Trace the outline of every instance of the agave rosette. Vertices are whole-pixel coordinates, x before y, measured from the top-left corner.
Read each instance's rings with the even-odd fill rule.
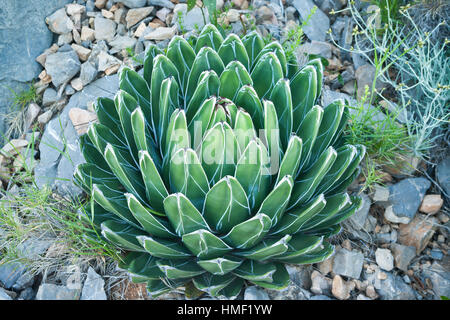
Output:
[[[313,60],[301,68],[287,59],[279,42],[266,44],[256,32],[249,33],[241,39],[233,33],[224,39],[214,26],[206,25],[197,39],[194,48],[182,37],[174,36],[165,52],[152,44],[147,51],[142,75],[125,67],[120,74],[120,89],[114,99],[98,98],[95,107],[98,119],[81,138],[81,150],[87,162],[77,167],[74,179],[91,197],[92,201],[85,207],[87,215],[105,238],[127,253],[119,266],[129,271],[134,282],[145,282],[150,293],[155,296],[188,283],[213,296],[237,297],[246,281],[271,289],[283,289],[290,281],[284,264],[305,264],[323,261],[334,252],[334,247],[326,239],[339,232],[341,222],[357,210],[362,200],[346,194],[346,188],[359,173],[359,164],[364,154],[364,147],[345,144],[341,136],[349,116],[344,101],[338,100],[323,108],[316,104],[322,88],[323,68],[320,60]]]

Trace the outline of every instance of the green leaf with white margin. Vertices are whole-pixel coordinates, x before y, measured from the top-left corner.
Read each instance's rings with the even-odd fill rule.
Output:
[[[227,64],[224,70],[220,76],[220,86],[219,93],[220,97],[225,97],[235,102],[238,91],[245,85],[253,86],[253,82],[247,70],[241,62],[237,61],[232,61]]]
[[[250,281],[253,283],[264,288],[272,290],[281,290],[285,288],[289,285],[290,281],[290,278],[285,266],[284,265],[280,263],[276,263],[275,266],[276,266],[276,270],[272,277],[274,279],[270,283],[262,281]]]
[[[358,166],[350,176],[349,178],[345,179],[345,180],[341,178],[336,186],[333,186],[333,190],[329,190],[325,193],[327,196],[330,195],[341,193],[346,191],[349,185],[359,176],[361,172],[361,168]]]
[[[287,245],[288,246],[288,250],[282,254],[273,258],[273,260],[293,259],[316,249],[321,245],[323,240],[323,236],[315,236],[302,234],[298,234],[293,236]]]
[[[333,246],[327,242],[323,242],[313,250],[307,252],[301,255],[291,257],[287,257],[278,259],[280,262],[292,264],[306,264],[319,263],[329,258],[334,252],[334,246]]]
[[[198,111],[204,101],[212,96],[217,96],[219,92],[220,81],[215,71],[211,70],[206,70],[201,73],[199,77],[197,86],[194,91],[192,97],[187,105],[186,110],[186,115],[188,122],[191,122],[194,116]]]
[[[134,135],[131,118],[131,114],[138,108],[138,103],[131,95],[121,89],[116,95],[114,101],[119,116],[123,134],[125,139],[135,163],[137,163],[138,155],[138,150],[135,141]],[[108,127],[111,125],[109,123]]]
[[[202,137],[207,130],[212,119],[216,104],[217,99],[213,96],[211,98],[204,100],[198,109],[193,117],[188,123],[188,129],[191,136],[191,140],[198,136],[198,137]],[[193,148],[196,149],[202,141],[191,141]]]
[[[160,98],[159,113],[160,119],[154,119],[155,125],[155,129],[157,141],[165,141],[168,126],[170,117],[174,110],[180,105],[178,97],[179,97],[179,88],[177,83],[174,77],[170,77],[163,80],[161,85]]]
[[[227,257],[222,257],[205,260],[201,260],[197,261],[198,265],[202,267],[205,270],[215,275],[224,275],[234,270],[242,264],[243,260],[235,257],[229,256],[225,256]]]
[[[108,165],[104,159],[102,154],[98,151],[88,135],[86,134],[80,136],[79,139],[80,150],[84,157],[86,161],[86,162],[95,164],[95,165],[103,170],[107,171],[111,173],[111,171]]]
[[[236,137],[239,147],[241,151],[245,150],[248,145],[251,141],[257,137],[255,129],[253,123],[252,119],[249,113],[242,109],[239,109],[237,112],[235,121],[234,130],[236,133]]]
[[[178,70],[179,78],[179,82],[180,88],[183,92],[186,90],[187,86],[188,77],[192,66],[195,59],[195,53],[193,49],[187,41],[183,37],[179,36],[174,36],[168,45],[167,50],[167,56],[173,63]]]
[[[264,42],[261,37],[256,31],[251,31],[253,32],[248,33],[243,37],[242,41],[247,52],[251,66],[253,66],[256,60],[256,58],[260,52],[264,47]]]
[[[311,202],[294,211],[289,212],[285,213],[276,226],[271,231],[271,235],[277,235],[296,234],[301,228],[305,223],[317,214],[322,211],[326,204],[326,201],[323,195],[320,195]]]
[[[259,209],[257,213],[263,213],[270,217],[272,221],[272,226],[276,225],[283,214],[289,202],[293,185],[292,177],[287,175],[277,183],[272,191],[268,195],[264,200]]]
[[[205,272],[205,270],[198,265],[195,261],[191,260],[167,260],[159,259],[156,263],[159,268],[164,274],[168,279],[172,279],[189,278],[197,276]]]
[[[87,162],[78,165],[75,170],[74,175],[74,179],[87,193],[91,193],[91,188],[93,184],[103,184],[107,186],[112,189],[118,189],[123,187],[117,177],[109,171],[104,170],[96,166],[95,164]]]
[[[221,233],[227,233],[236,225],[248,219],[250,215],[250,211],[246,194],[244,190],[236,178],[229,176],[225,176],[210,189],[206,196],[203,211],[203,215],[210,226]]]
[[[150,87],[151,82],[153,69],[154,59],[157,55],[164,54],[163,50],[154,44],[149,44],[149,45],[146,51],[144,61],[144,71],[143,76],[146,81]]]
[[[310,200],[314,192],[325,175],[329,170],[335,161],[337,154],[333,147],[331,146],[326,150],[325,150],[314,165],[307,171],[299,176],[295,182],[294,185],[288,209],[296,207]]]
[[[145,207],[131,194],[127,193],[125,195],[127,199],[128,206],[130,211],[136,219],[142,226],[145,231],[152,236],[165,239],[176,239],[176,235],[171,229],[171,228],[166,220],[156,217],[154,211],[149,209]]]
[[[206,195],[209,190],[209,186],[207,176],[197,155],[193,149],[180,149],[175,154],[170,161],[169,178],[171,188],[171,192],[179,192],[187,196],[187,197],[197,209],[202,211]]]
[[[292,130],[293,123],[292,114],[292,100],[290,88],[289,84],[289,80],[283,78],[278,81],[275,85],[272,91],[271,95],[269,99],[273,102],[276,110],[279,124],[280,134],[280,138],[283,150],[286,150]]]
[[[279,61],[283,71],[283,76],[286,77],[287,75],[287,63],[286,56],[284,50],[279,42],[275,41],[272,42],[264,46],[265,47],[261,50],[256,59],[256,61],[260,61],[259,60],[262,56],[268,52],[270,52],[274,53],[277,57]]]
[[[235,278],[231,273],[221,276],[212,275],[211,273],[205,273],[194,278],[193,277],[193,282],[197,289],[201,290],[206,292],[212,296],[217,296],[220,291],[231,283]]]
[[[260,99],[269,98],[275,85],[279,80],[283,78],[283,71],[280,62],[275,54],[269,51],[259,58],[255,66],[250,75],[253,81],[253,86]]]
[[[199,53],[204,47],[208,47],[214,49],[212,50],[217,51],[224,40],[222,36],[215,26],[211,24],[207,24],[202,30],[197,40],[195,48],[195,52]]]
[[[237,277],[233,281],[218,293],[219,297],[224,297],[227,299],[232,300],[237,299],[244,285],[244,280],[238,277]]]
[[[224,65],[228,65],[231,61],[238,61],[242,63],[244,67],[248,70],[249,68],[249,58],[245,48],[242,42],[238,36],[234,34],[229,34],[225,40],[222,43],[218,51],[218,53],[224,64]]]
[[[163,203],[164,199],[168,196],[168,192],[152,158],[148,152],[140,150],[139,155],[139,163],[143,181],[144,181],[147,198],[152,208],[158,211],[162,212],[163,208]]]
[[[125,138],[122,129],[119,116],[117,112],[116,107],[113,100],[108,98],[98,98],[94,105],[94,109],[97,115],[98,123],[110,129],[117,140],[122,142],[122,144],[125,144]]]
[[[333,236],[337,235],[341,232],[342,228],[340,224],[336,224],[338,225],[333,225],[325,228],[319,229],[315,229],[310,233],[311,232],[306,233],[308,234],[319,236],[322,236],[326,238],[329,238]]]
[[[237,251],[235,254],[238,256],[242,256],[248,259],[262,261],[270,259],[275,256],[277,256],[285,252],[288,248],[288,243],[291,239],[291,235],[286,235],[281,238],[274,238],[266,239],[261,242],[257,245],[248,250],[242,251]]]
[[[209,229],[208,225],[201,214],[193,205],[185,195],[181,193],[176,193],[168,196],[164,201],[164,208],[168,219],[175,231],[179,236],[195,231],[199,229]]]
[[[278,121],[277,113],[274,104],[268,100],[263,100],[264,116],[264,131],[265,145],[266,145],[270,160],[270,174],[276,174],[278,171],[280,163],[280,156],[282,152],[280,145],[280,141]]]
[[[289,140],[288,146],[281,162],[276,182],[276,185],[284,176],[290,176],[294,179],[296,178],[301,160],[302,148],[303,142],[302,144],[302,139],[293,134]]]
[[[238,268],[233,271],[234,274],[239,277],[253,282],[254,281],[273,282],[273,276],[276,271],[276,267],[274,263],[270,262],[264,263],[254,260],[245,260]]]
[[[233,175],[234,173],[238,157],[240,156],[239,149],[235,135],[229,124],[225,122],[219,122],[206,133],[201,145],[201,150],[197,151],[201,160],[202,158],[202,164],[209,181],[210,185],[214,185],[216,183],[226,175]]]
[[[220,75],[224,69],[224,65],[222,61],[217,52],[212,49],[208,47],[203,47],[198,53],[193,63],[191,71],[189,75],[186,93],[185,98],[185,103],[189,103],[193,95],[195,90],[198,86],[200,81],[200,75],[205,71],[211,70],[215,72],[217,76]]]
[[[123,261],[119,261],[118,266],[119,269],[129,272],[134,278],[141,278],[141,280],[146,281],[152,279],[159,279],[164,276],[156,264],[156,262],[158,259],[145,252],[129,252],[123,259]]]
[[[316,215],[311,219],[303,226],[302,226],[301,230],[308,230],[314,228],[319,225],[330,219],[344,209],[351,205],[351,200],[347,193],[343,193],[324,198],[326,199],[326,205],[323,210]]]
[[[310,65],[314,67],[316,69],[317,81],[317,90],[316,99],[319,97],[322,91],[323,79],[323,65],[321,61],[321,59],[312,59],[314,60],[310,60],[306,65]]]
[[[185,278],[181,279],[174,279],[170,280],[166,278],[167,279],[161,280],[149,280],[147,283],[147,292],[150,298],[155,298],[169,292],[174,290],[186,284],[186,283],[190,280]]]
[[[243,152],[236,167],[235,176],[246,192],[251,210],[259,207],[269,192],[271,179],[267,166],[269,165],[269,161],[266,148],[259,139],[251,141]]]
[[[178,260],[179,259],[184,259],[192,257],[191,253],[182,245],[172,240],[161,239],[148,236],[139,235],[137,239],[141,245],[146,251],[157,258],[170,259]]]
[[[260,100],[256,92],[253,87],[248,85],[244,85],[238,90],[236,97],[235,102],[237,106],[243,108],[247,112],[248,112],[253,120],[254,125],[256,130],[262,129],[264,128],[263,113],[263,108]]]
[[[234,249],[229,246],[222,240],[207,230],[200,229],[193,232],[186,234],[182,236],[182,241],[185,246],[195,255],[202,260],[206,260],[221,257],[232,250]]]
[[[101,224],[102,235],[108,240],[121,248],[131,251],[136,251],[143,252],[144,250],[137,240],[136,237],[142,234],[141,230],[134,228],[130,225],[126,223],[122,223],[111,220],[107,220]]]
[[[94,184],[92,190],[92,199],[96,202],[106,210],[116,215],[129,223],[135,227],[140,228],[140,225],[131,212],[129,211],[127,201],[123,191],[109,188],[105,185],[98,185]]]
[[[308,113],[296,132],[299,137],[301,138],[303,143],[302,148],[302,152],[301,159],[299,167],[299,171],[303,169],[304,165],[309,161],[314,144],[319,130],[323,115],[323,109],[319,106],[314,106]]]
[[[305,118],[307,114],[313,106],[317,95],[317,76],[316,69],[312,66],[306,66],[299,71],[291,80],[290,84],[292,96],[293,112],[293,131],[299,133],[299,129],[300,125]]]
[[[222,238],[226,243],[235,248],[242,249],[247,249],[252,247],[259,243],[265,236],[269,231],[272,225],[271,220],[267,215],[260,213],[247,220],[233,227],[229,233]]]

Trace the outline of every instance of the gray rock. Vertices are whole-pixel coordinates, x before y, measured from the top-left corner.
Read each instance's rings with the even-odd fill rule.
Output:
[[[91,267],[89,267],[87,277],[84,284],[81,296],[81,300],[107,300],[106,294],[104,290],[104,285],[105,283],[101,276],[96,273]]]
[[[436,168],[436,176],[439,183],[442,188],[449,198],[450,198],[450,156],[448,156],[438,164]]]
[[[147,3],[147,5],[152,6],[157,6],[164,7],[169,9],[173,9],[175,6],[171,1],[167,0],[148,0]],[[180,2],[182,2],[181,0]]]
[[[312,15],[307,25],[302,29],[306,35],[310,40],[325,41],[326,37],[326,34],[330,27],[330,22],[328,16],[319,9],[317,8],[316,12]],[[306,20],[314,6],[313,0],[294,0],[292,5],[297,9],[299,13],[302,20]]]
[[[310,292],[290,282],[289,286],[284,289],[280,290],[267,290],[270,300],[307,300],[310,298],[311,294]]]
[[[95,5],[93,0],[87,0],[86,3],[86,11],[89,12],[93,12],[95,8]]]
[[[65,94],[69,96],[75,93],[75,89],[69,84],[65,87],[64,92]]]
[[[45,20],[48,25],[50,30],[55,33],[60,34],[67,34],[71,32],[74,27],[74,25],[71,19],[67,16],[65,8],[61,8],[53,13],[52,15],[48,16]]]
[[[312,265],[287,265],[286,268],[290,277],[291,281],[298,286],[302,288],[309,289],[311,286],[311,277],[312,269],[313,271]]]
[[[334,299],[333,299],[325,295],[314,295],[316,296],[312,296],[309,300],[336,300]]]
[[[54,285],[56,284],[43,283],[39,288],[36,296],[36,300],[78,300],[80,296],[80,289],[70,289],[66,286]]]
[[[387,276],[385,280],[379,280],[378,275],[379,271],[378,271],[367,276],[368,283],[374,286],[382,301],[383,300],[414,300],[416,297],[414,290],[407,284],[403,280],[401,276],[390,274],[392,273],[384,272]]]
[[[36,293],[34,289],[29,287],[20,292],[20,294],[18,298],[18,300],[31,300],[35,298]]]
[[[370,208],[371,204],[370,198],[364,193],[361,194],[362,203],[361,208],[354,213],[349,219],[349,221],[356,230],[360,230],[364,228]]]
[[[90,62],[91,61],[85,61],[81,66],[80,75],[80,79],[83,85],[84,86],[85,86],[93,81],[97,76],[98,72],[97,67]]]
[[[364,258],[363,254],[358,252],[352,251],[346,249],[342,248],[337,251],[334,257],[333,264],[333,272],[336,274],[356,279],[359,279],[362,269]]]
[[[57,91],[50,87],[46,89],[45,90],[43,95],[42,102],[44,107],[47,107],[58,101],[59,99]]]
[[[113,40],[109,42],[109,45],[112,46],[112,50],[116,52],[118,52],[123,49],[129,48],[130,47],[134,47],[137,41],[136,38],[132,38],[127,36],[116,36]]]
[[[195,7],[187,13],[187,4],[181,3],[183,4],[177,4],[174,8],[174,17],[173,19],[177,26],[181,32],[181,28],[178,21],[178,12],[181,12],[181,16],[183,21],[183,26],[185,31],[190,31],[194,30],[196,25],[201,29],[204,25],[203,15],[201,8]],[[205,14],[206,23],[209,23],[209,15]]]
[[[0,130],[0,134],[4,133],[6,129],[6,124],[3,114],[8,113],[14,96],[11,90],[17,93],[28,89],[27,83],[35,78],[41,72],[42,67],[35,59],[47,49],[51,46],[53,39],[53,33],[48,29],[44,18],[71,1],[69,0],[38,0],[30,1],[2,0],[0,8],[0,44]],[[0,139],[0,146],[3,145],[2,139]]]
[[[26,272],[18,278],[16,282],[12,287],[12,289],[16,291],[20,291],[30,287],[34,284],[35,277],[30,273],[28,272]]]
[[[391,271],[394,267],[394,258],[389,249],[386,249],[378,248],[375,253],[376,262],[380,268],[387,271]]]
[[[331,58],[332,56],[332,48],[330,44],[326,42],[317,41],[313,40],[312,42],[306,43],[302,45],[297,48],[297,54],[310,55],[318,55],[325,58]]]
[[[412,221],[421,203],[426,192],[430,186],[430,182],[426,179],[421,177],[419,178],[411,178],[405,179],[389,187],[390,196],[389,197],[389,201],[392,205],[392,211],[395,216],[400,217],[405,217]]]
[[[7,293],[4,289],[0,287],[0,301],[11,300],[13,300]]]
[[[110,41],[114,38],[116,31],[116,23],[112,20],[97,16],[94,20],[95,38],[98,40],[105,40]]]
[[[245,289],[244,298],[244,300],[270,300],[270,299],[266,291],[263,291],[265,290],[261,288],[256,286],[250,286]]]
[[[115,3],[121,2],[122,3],[129,8],[138,8],[142,7],[146,5],[147,0],[113,0],[114,4]]]
[[[55,53],[48,55],[45,64],[46,72],[51,76],[53,85],[58,88],[62,84],[67,82],[73,78],[80,70],[80,62],[77,54],[69,45],[70,50],[61,52],[61,50]]]
[[[344,27],[342,31],[341,36],[338,42],[340,46],[347,50],[341,50],[341,59],[346,60],[350,60],[351,56],[349,52],[348,51],[351,47],[353,38],[352,34],[353,30],[353,20],[349,17],[345,17]],[[355,70],[357,69],[355,65]]]
[[[442,260],[443,256],[443,254],[441,250],[434,249],[436,250],[431,250],[430,255],[434,260]]]
[[[331,295],[332,280],[330,278],[326,277],[319,272],[317,271],[313,271],[311,275],[311,280],[312,284],[310,289],[312,293],[317,294],[315,295],[320,295],[324,294]]]
[[[331,27],[332,31],[332,35],[333,39],[338,43],[341,37],[341,34],[345,27],[347,19],[344,17],[338,16],[340,17],[337,17],[335,22],[333,23]]]
[[[438,299],[442,296],[450,297],[450,258],[447,254],[443,260],[444,261],[434,261],[430,268],[425,268],[422,272],[423,277],[430,279],[433,286],[433,290]]]
[[[364,96],[365,92],[365,87],[367,86],[371,88],[376,75],[376,68],[371,64],[364,64],[356,69],[355,74],[358,89],[357,90],[357,94],[358,100]],[[383,82],[378,79],[375,86],[377,90],[381,90],[385,85]]]
[[[7,263],[0,265],[0,282],[3,286],[4,288],[9,289],[13,287],[13,286],[20,277],[25,273],[26,269],[26,267],[22,264],[18,262],[9,262],[11,263]]]

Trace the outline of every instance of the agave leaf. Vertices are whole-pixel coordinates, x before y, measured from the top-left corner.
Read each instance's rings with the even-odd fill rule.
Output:
[[[145,185],[145,189],[148,200],[152,208],[160,212],[162,211],[163,207],[163,200],[168,196],[168,192],[152,158],[147,151],[140,151],[139,156],[139,163],[143,181]]]
[[[158,267],[156,261],[159,259],[152,256],[145,252],[130,252],[123,258],[123,262],[119,262],[118,267],[123,270],[127,271],[131,273],[132,277],[139,277],[145,281],[152,279],[159,279],[164,276],[164,275]]]
[[[269,282],[269,283],[273,281],[273,276],[277,269],[274,263],[269,262],[265,263],[259,262],[255,260],[245,260],[237,269],[232,272],[239,277],[253,282],[254,281]]]
[[[217,96],[219,92],[220,81],[216,73],[212,70],[206,70],[201,73],[199,77],[197,86],[194,91],[192,97],[189,102],[186,109],[186,115],[189,123],[194,116],[199,110],[204,101],[212,96]]]
[[[318,236],[322,236],[326,238],[329,238],[338,234],[341,232],[342,228],[340,224],[336,224],[325,228],[319,229],[315,229],[312,231],[306,233],[309,234]]]
[[[157,260],[156,264],[168,279],[172,279],[189,278],[197,276],[205,272],[205,270],[200,267],[195,261],[191,260],[166,260],[160,259],[162,260]]]
[[[209,190],[208,180],[206,175],[196,153],[191,149],[181,149],[171,158],[169,175],[172,192],[179,192],[187,196],[187,197],[198,210],[202,210],[205,199],[205,197]]]
[[[188,129],[191,136],[191,140],[197,137],[202,137],[209,127],[210,123],[211,123],[217,100],[215,96],[204,100],[198,109],[193,117],[188,123]],[[201,141],[190,141],[194,149],[198,148]]]
[[[280,156],[282,152],[280,145],[280,140],[277,113],[275,107],[272,102],[268,100],[263,100],[264,114],[264,134],[265,142],[268,152],[270,159],[270,174],[277,174],[280,162]]]
[[[257,60],[256,64],[251,73],[251,77],[253,81],[253,86],[256,92],[261,99],[270,97],[272,90],[277,82],[283,77],[283,70],[279,60],[276,55],[272,52],[267,52]]]
[[[208,47],[201,48],[194,61],[191,71],[189,75],[186,93],[185,98],[185,102],[188,104],[193,96],[194,92],[200,83],[200,75],[205,71],[212,70],[217,74],[215,75],[220,75],[224,69],[224,65],[222,61],[217,52]]]
[[[313,106],[317,95],[317,76],[316,69],[312,66],[306,66],[297,73],[291,80],[290,85],[292,95],[293,113],[293,131],[299,133],[299,129],[300,125],[305,118],[307,114]]]
[[[288,243],[291,239],[291,235],[286,235],[281,238],[276,238],[266,239],[261,242],[257,245],[248,250],[241,251],[237,251],[235,254],[239,256],[245,257],[247,259],[262,261],[267,260],[275,256],[277,256],[285,252],[288,248]]]
[[[255,129],[253,123],[252,119],[249,113],[240,108],[237,112],[234,129],[236,133],[236,137],[240,150],[245,150],[248,145],[251,141],[257,137]]]
[[[160,239],[154,237],[146,236],[142,235],[137,236],[137,239],[141,245],[145,250],[153,256],[158,258],[169,259],[177,260],[184,259],[191,257],[191,254],[183,245],[173,241],[173,240]]]
[[[215,26],[211,24],[207,24],[202,30],[197,40],[196,47],[195,45],[195,50],[197,53],[197,57],[200,53],[201,49],[205,48],[203,47],[208,47],[213,49],[214,51],[218,50],[222,42],[224,41],[222,36]]]
[[[168,219],[175,231],[179,236],[195,231],[199,229],[209,229],[208,225],[200,213],[189,200],[186,196],[181,193],[178,193],[169,195],[164,201],[164,208]]]
[[[252,210],[259,207],[269,191],[270,185],[270,176],[267,168],[268,162],[267,151],[264,145],[257,140],[252,140],[242,154],[236,167],[235,176],[244,189],[249,200],[249,205]]]
[[[264,47],[259,53],[256,59],[256,63],[258,62],[260,58],[264,56],[264,54],[268,53],[269,52],[274,53],[277,57],[279,61],[282,68],[283,73],[283,77],[287,75],[287,62],[284,50],[279,42],[274,41],[264,46]]]
[[[154,58],[159,55],[165,53],[159,47],[154,44],[150,44],[146,51],[144,62],[144,72],[143,74],[144,78],[149,86],[151,85],[152,75],[153,70]]]
[[[272,282],[256,281],[250,281],[253,283],[264,288],[272,290],[281,290],[285,288],[289,285],[290,280],[289,275],[284,265],[280,263],[276,263],[275,266],[276,266],[276,270],[272,277],[273,278]]]
[[[84,157],[87,163],[92,163],[103,170],[111,172],[110,169],[108,165],[104,159],[102,154],[98,151],[87,134],[85,134],[79,137],[80,150]]]
[[[155,125],[155,129],[157,141],[165,141],[166,139],[167,128],[169,124],[169,120],[171,115],[178,106],[180,105],[178,97],[179,95],[179,88],[177,83],[174,77],[170,77],[163,80],[161,85],[160,98],[159,113],[160,119],[154,119]]]
[[[264,200],[259,209],[257,213],[264,213],[270,218],[272,222],[272,226],[276,225],[283,214],[289,202],[290,197],[293,185],[293,181],[291,176],[286,176],[278,182],[273,189]]]
[[[234,257],[228,256],[230,257],[223,257],[205,260],[200,260],[196,263],[200,266],[205,270],[215,275],[224,275],[234,270],[242,264],[243,260]]]
[[[98,167],[95,164],[87,162],[89,163],[84,163],[77,166],[74,173],[74,178],[77,183],[88,193],[90,193],[93,184],[103,184],[107,186],[112,189],[117,189],[122,188],[122,186],[118,179],[110,172]]]
[[[317,100],[322,91],[323,79],[323,65],[320,59],[318,58],[316,59],[311,60],[305,65],[309,65],[314,67],[316,71],[317,83],[317,89],[316,98]]]
[[[176,234],[172,230],[166,220],[156,217],[154,212],[148,208],[144,207],[132,194],[127,193],[126,196],[129,209],[135,218],[142,226],[145,231],[152,236],[153,236],[165,239],[176,239]]]
[[[229,176],[225,176],[210,189],[206,196],[203,212],[205,218],[208,222],[208,224],[221,233],[229,232],[233,227],[249,218],[250,212],[246,193],[236,178]]]
[[[227,299],[233,300],[237,298],[239,295],[241,291],[244,284],[244,280],[238,277],[236,277],[233,281],[219,292],[219,296],[223,296]]]
[[[270,96],[270,99],[273,103],[275,107],[278,119],[279,125],[281,145],[285,151],[292,131],[293,122],[292,115],[292,101],[290,88],[288,80],[284,79],[280,79],[275,85]]]
[[[293,208],[309,200],[314,193],[315,190],[333,164],[337,156],[336,152],[331,145],[327,150],[325,150],[319,158],[317,162],[307,171],[299,176],[295,182],[292,193],[290,203],[288,209]]]
[[[217,276],[210,273],[205,273],[201,275],[193,278],[193,282],[197,289],[201,290],[206,292],[212,296],[217,296],[220,291],[231,283],[232,283],[235,278],[231,273],[226,274],[222,276]]]
[[[235,248],[241,249],[245,249],[250,248],[254,246],[260,242],[269,231],[271,226],[271,221],[269,217],[264,214],[260,213],[247,220],[241,223],[234,226],[229,233],[222,238],[224,241]]]
[[[222,240],[207,230],[200,229],[195,231],[188,234],[184,234],[182,237],[182,241],[185,246],[195,255],[200,259],[205,260],[216,258],[220,257],[224,255],[233,249],[229,246]]]
[[[333,189],[326,192],[326,195],[332,195],[340,193],[345,192],[350,184],[359,176],[361,172],[361,168],[359,167],[358,166],[350,176],[349,178],[345,179],[345,180],[341,178],[336,186],[333,186]]]
[[[191,280],[190,282],[186,283],[184,293],[187,300],[193,300],[198,298],[202,296],[205,292],[198,290],[195,286]]]
[[[219,49],[218,48],[218,53],[224,64],[224,65],[228,65],[231,61],[237,61],[241,62],[246,69],[249,69],[249,58],[243,43],[237,35],[233,34],[229,34],[225,40],[222,43]]]
[[[279,261],[284,263],[295,264],[306,264],[319,263],[329,258],[334,252],[334,246],[333,246],[327,242],[322,242],[322,244],[313,250],[309,251],[308,252],[298,256],[280,258]]]
[[[173,63],[176,67],[178,71],[179,77],[179,84],[182,91],[185,92],[187,85],[188,77],[192,66],[195,59],[195,53],[190,45],[184,38],[179,36],[174,36],[170,42],[167,48],[167,56]]]
[[[253,86],[253,82],[247,70],[241,62],[237,61],[230,61],[226,66],[224,70],[220,76],[220,83],[219,96],[224,97],[236,102],[236,97],[239,90],[245,85]]]
[[[282,254],[273,258],[273,260],[293,259],[316,249],[322,244],[323,238],[322,236],[316,236],[301,234],[295,234],[291,239],[287,245],[288,246],[288,250]]]
[[[264,46],[264,42],[261,37],[256,31],[252,31],[244,36],[242,40],[243,44],[246,49],[248,57],[249,57],[250,65],[253,66],[256,61],[256,58],[263,48]]]
[[[285,176],[290,176],[294,179],[296,178],[301,160],[302,150],[302,144],[303,146],[302,139],[293,134],[289,140],[288,146],[281,162],[277,177],[276,184]]]
[[[248,85],[244,85],[238,90],[236,97],[235,102],[237,106],[243,108],[247,112],[248,112],[253,120],[254,125],[256,130],[263,129],[264,125],[263,116],[263,108],[260,100],[257,93],[252,87]]]
[[[299,67],[296,56],[294,54],[290,54],[290,55],[286,57],[287,61],[287,79],[291,79],[296,75],[299,70]]]
[[[326,201],[323,195],[321,195],[315,199],[311,202],[294,211],[289,212],[284,214],[279,222],[271,232],[271,235],[280,235],[293,234],[297,233],[306,222],[320,212],[326,205]]]
[[[112,220],[108,220],[101,224],[102,235],[108,240],[121,248],[131,251],[145,251],[140,245],[136,238],[138,236],[141,234],[141,230],[134,228],[130,225],[126,223],[122,223]]]
[[[149,280],[147,283],[147,291],[150,297],[151,298],[155,298],[161,295],[169,292],[186,284],[186,283],[190,280],[185,278],[183,279],[164,279],[164,281],[160,280]]]
[[[98,98],[94,105],[94,109],[96,113],[98,121],[100,124],[110,129],[117,140],[122,141],[122,144],[125,144],[125,139],[120,121],[119,115],[117,112],[116,107],[113,100],[108,98]]]

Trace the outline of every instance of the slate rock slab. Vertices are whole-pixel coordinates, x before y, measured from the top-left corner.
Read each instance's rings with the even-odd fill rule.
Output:
[[[411,178],[405,179],[389,187],[390,194],[389,201],[392,205],[392,209],[395,216],[400,217],[406,217],[412,220],[416,214],[419,207],[426,192],[429,188],[431,184],[427,179],[420,177],[418,178]]]

